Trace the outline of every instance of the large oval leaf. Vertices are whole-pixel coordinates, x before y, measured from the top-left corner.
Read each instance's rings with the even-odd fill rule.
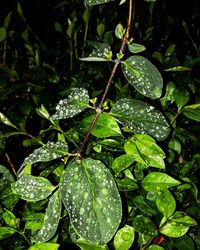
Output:
[[[108,242],[113,236],[117,230],[118,227],[121,220],[122,212],[122,206],[120,197],[115,183],[111,174],[104,164],[99,161],[88,158],[81,161],[77,160],[69,164],[64,172],[60,186],[61,193],[63,202],[69,214],[71,222],[77,233],[89,242],[103,244]]]
[[[50,195],[54,188],[54,187],[48,179],[41,177],[37,177],[30,175],[23,175],[19,180],[14,183],[11,184],[11,185],[13,192],[21,196],[21,200],[22,199],[29,201],[37,201],[45,199]]]
[[[174,198],[170,192],[169,190],[163,190],[162,192],[158,194],[156,201],[156,206],[157,204],[158,209],[165,217],[166,218],[170,217],[174,212],[176,208],[176,202]]]
[[[104,138],[114,136],[121,136],[121,132],[118,124],[115,119],[115,118],[108,114],[102,113],[98,116],[98,117],[91,133],[93,135],[99,138]],[[87,132],[93,120],[94,116],[93,115],[86,118],[82,121],[83,130],[86,132]]]
[[[71,93],[66,99],[60,100],[56,107],[56,112],[53,116],[52,114],[52,119],[58,120],[61,119],[70,118],[78,114],[87,108],[89,101],[89,97],[88,92],[86,89],[82,88],[74,88]]]
[[[55,233],[57,229],[60,218],[61,210],[61,201],[60,192],[59,190],[53,194],[50,199],[46,211],[44,218],[44,221],[42,227],[38,233],[38,234],[34,236],[33,241],[38,242],[45,242],[52,238]]]
[[[162,95],[163,80],[161,75],[157,69],[150,61],[143,57],[138,55],[136,55],[128,58],[122,65],[122,70],[124,75],[129,83],[138,91],[142,94],[153,99],[158,98]]]
[[[158,192],[162,190],[165,190],[171,187],[176,186],[182,183],[180,183],[180,182],[168,175],[164,173],[158,172],[153,172],[149,174],[142,180],[142,185],[145,190],[150,191]]]
[[[53,160],[54,160],[63,156],[68,152],[68,145],[66,142],[62,141],[59,141],[55,142],[47,142],[47,144],[39,148],[34,150],[28,157],[26,157],[22,165],[23,166],[27,164],[32,164],[38,162],[47,162]]]
[[[111,113],[118,118],[119,122],[126,126],[137,134],[141,134],[145,133],[150,135],[154,137],[158,140],[163,140],[169,135],[170,129],[170,128],[165,118],[160,111],[157,110],[152,106],[142,101],[133,99],[123,98],[116,102],[113,106],[111,110]]]

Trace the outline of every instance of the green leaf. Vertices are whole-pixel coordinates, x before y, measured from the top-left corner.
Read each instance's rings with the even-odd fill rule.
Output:
[[[90,242],[86,241],[82,238],[80,238],[75,242],[81,249],[82,250],[108,250],[108,247],[105,245],[99,245],[93,244]]]
[[[194,240],[190,237],[187,235],[185,235],[180,238],[176,239],[174,243],[174,247],[178,250],[183,250],[181,249],[188,250],[194,250],[196,249],[195,245],[197,244],[194,244]],[[200,239],[197,235],[196,237]]]
[[[168,144],[169,149],[171,149],[175,151],[179,154],[181,153],[181,144],[176,138],[172,138],[169,142],[169,146]]]
[[[198,122],[200,122],[200,104],[195,104],[193,105],[185,106],[183,109],[182,113],[187,117]]]
[[[145,46],[144,46],[140,44],[134,43],[132,43],[128,45],[128,48],[131,53],[138,53],[142,52],[146,50]]]
[[[151,219],[147,217],[142,215],[140,215],[136,216],[133,220],[133,223],[135,231],[139,232],[140,233],[150,237],[150,238],[154,238],[157,234],[157,230],[155,225],[151,220]]]
[[[152,106],[142,101],[134,99],[123,98],[116,102],[113,106],[111,110],[112,115],[116,116],[119,122],[130,129],[136,134],[144,134],[142,133],[148,134],[154,137],[158,140],[163,140],[169,135],[170,129],[170,128],[165,118],[160,111],[157,110]]]
[[[134,161],[135,160],[133,156],[132,155],[128,155],[124,154],[126,155],[122,155],[116,158],[115,159],[112,164],[111,167],[115,173],[118,173],[129,167]]]
[[[39,148],[34,150],[28,157],[26,157],[22,165],[23,166],[27,164],[32,164],[38,162],[47,162],[65,156],[68,151],[68,145],[66,142],[62,141],[59,141],[55,142],[46,142],[48,143]]]
[[[60,245],[56,243],[37,243],[39,244],[35,244],[29,248],[27,249],[30,250],[58,250]]]
[[[138,185],[133,180],[126,176],[122,179],[116,179],[117,185],[120,191],[129,191],[138,189]]]
[[[120,39],[123,39],[123,37],[126,31],[123,27],[121,23],[120,23],[116,26],[115,31],[115,36]]]
[[[56,107],[56,111],[54,115],[52,115],[52,119],[58,120],[60,119],[64,119],[73,117],[78,114],[85,110],[87,108],[89,101],[89,97],[88,92],[86,89],[82,88],[74,88],[71,93],[66,99],[60,100]]]
[[[169,218],[167,222],[166,221],[162,227],[161,225],[161,229],[160,232],[165,235],[171,237],[180,237],[184,235],[188,230],[190,226],[196,226],[197,224],[195,220],[190,217],[186,214],[182,212],[175,212],[175,214],[171,217]]]
[[[168,175],[164,173],[158,172],[152,172],[146,176],[142,181],[142,185],[144,189],[148,191],[152,191],[159,192],[159,191],[167,189],[181,184],[180,182]]]
[[[57,229],[60,218],[62,205],[61,202],[60,192],[59,190],[53,194],[50,199],[48,205],[44,218],[44,221],[42,227],[38,233],[38,234],[33,237],[33,241],[38,242],[45,242],[51,239],[54,235]]]
[[[4,27],[7,28],[8,28],[10,22],[11,14],[12,16],[12,11],[10,11],[7,15],[5,19],[4,20]]]
[[[162,247],[154,244],[146,248],[146,250],[166,250]]]
[[[95,124],[91,134],[99,138],[104,138],[114,136],[122,136],[120,129],[117,122],[116,122],[115,118],[110,115],[105,113],[101,113],[98,117]],[[94,117],[93,115],[83,119],[82,124],[83,128],[84,126],[84,131],[86,131],[87,132]]]
[[[106,43],[100,43],[96,49],[87,57],[83,58],[79,58],[79,60],[84,61],[109,61],[111,59],[112,55],[112,53],[110,45]]]
[[[9,170],[8,169],[8,168],[2,165],[0,165],[0,175],[1,179],[0,184],[0,191],[4,189],[8,184],[15,181],[14,177],[13,176]]]
[[[84,0],[84,4],[87,5],[91,6],[94,5],[103,4],[111,1],[115,1],[113,0]]]
[[[150,61],[143,57],[138,55],[136,55],[128,58],[122,65],[122,70],[125,77],[130,84],[139,92],[143,95],[153,99],[161,97],[163,85],[163,80],[161,75],[157,69]]]
[[[41,107],[36,109],[36,112],[42,117],[46,119],[50,120],[50,115],[46,108],[45,109],[44,105],[41,105]]]
[[[175,89],[173,93],[173,97],[177,105],[179,111],[183,106],[185,106],[190,99],[190,95],[188,91],[185,89]]]
[[[165,190],[162,191],[162,192],[158,194],[156,201],[156,204],[159,211],[163,214],[165,218],[169,218],[174,212],[176,208],[176,202],[174,198],[170,192],[171,191]]]
[[[7,33],[6,28],[4,27],[0,27],[0,42],[1,42],[6,39]]]
[[[119,230],[116,234],[114,238],[114,246],[115,250],[129,250],[134,240],[135,235],[135,231],[133,227],[128,225],[125,225],[124,227]]]
[[[10,211],[6,209],[5,209],[6,211],[4,212],[2,216],[7,226],[9,226],[13,228],[17,228],[16,229],[18,228],[20,223],[20,219],[16,218],[16,216]]]
[[[0,229],[0,240],[5,238],[9,237],[17,232],[17,230],[13,228],[9,227],[5,227],[1,226]]]
[[[122,206],[120,197],[115,183],[111,174],[102,162],[88,158],[81,161],[77,160],[69,164],[64,172],[60,185],[60,188],[63,202],[69,214],[71,223],[78,234],[87,241],[98,244],[106,244],[113,236],[117,230],[118,227],[121,220],[122,212]]]
[[[143,196],[141,195],[137,196],[133,199],[133,201],[134,205],[143,212],[147,214],[157,215],[156,214],[155,208],[154,210],[152,207],[149,206],[149,205],[145,200]]]
[[[54,187],[51,183],[50,181],[45,178],[41,177],[36,177],[29,175],[23,175],[19,180],[14,183],[11,184],[12,189],[14,193],[20,195],[22,200],[23,199],[29,201],[37,201],[45,199],[49,196],[54,189]]]
[[[6,125],[9,126],[13,127],[13,128],[17,129],[17,128],[4,114],[0,112],[0,122],[1,122]]]
[[[165,69],[166,72],[178,72],[187,71],[191,71],[192,69],[188,67],[182,66],[177,66],[173,67]]]
[[[143,164],[148,167],[151,166],[158,168],[164,169],[165,168],[165,164],[163,158],[165,158],[165,154],[162,150],[156,143],[154,139],[148,135],[142,134],[137,134],[135,135],[125,142],[124,147],[125,151],[128,155],[132,155],[135,159],[137,161]]]

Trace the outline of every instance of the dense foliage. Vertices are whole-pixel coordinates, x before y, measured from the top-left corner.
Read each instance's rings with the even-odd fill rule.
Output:
[[[0,249],[45,249],[119,250],[138,249],[142,250],[183,249],[200,249],[200,208],[199,181],[200,145],[199,141],[200,127],[199,71],[200,57],[199,2],[192,0],[188,3],[180,0],[176,9],[173,1],[135,0],[117,0],[53,1],[44,2],[35,0],[14,2],[2,0],[0,11],[0,135]]]

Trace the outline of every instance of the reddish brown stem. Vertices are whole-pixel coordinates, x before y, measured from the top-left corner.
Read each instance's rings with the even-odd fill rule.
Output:
[[[86,136],[79,151],[79,157],[81,160],[82,156],[82,153],[89,138],[93,128],[99,115],[102,111],[102,107],[105,100],[107,96],[108,91],[115,74],[120,62],[117,58],[116,60],[109,78],[103,95],[100,103],[96,111],[95,115],[91,124],[88,131]],[[131,25],[132,15],[132,0],[130,0],[129,3],[129,15],[126,32],[122,41],[121,47],[119,53],[119,54],[123,54],[125,47],[126,44],[129,38],[129,34]]]

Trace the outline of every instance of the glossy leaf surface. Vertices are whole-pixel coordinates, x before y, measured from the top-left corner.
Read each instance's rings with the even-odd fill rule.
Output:
[[[133,224],[136,231],[147,236],[151,237],[155,237],[157,234],[157,230],[155,225],[151,220],[151,219],[147,217],[142,215],[140,215],[136,216],[133,220]]]
[[[143,95],[144,95],[152,99],[158,98],[162,95],[163,81],[162,76],[155,66],[147,59],[141,56],[136,55],[128,58],[122,65],[122,70],[125,77],[130,84],[139,92]]]
[[[29,248],[27,249],[30,250],[58,250],[60,245],[56,243],[37,243],[39,244],[35,244]]]
[[[142,185],[144,189],[148,191],[152,191],[156,192],[167,189],[171,187],[176,186],[182,183],[179,182],[179,181],[164,173],[158,172],[152,172],[146,176],[142,181]]]
[[[46,211],[44,218],[44,221],[42,227],[36,236],[34,236],[33,241],[38,242],[45,242],[52,238],[54,235],[57,229],[60,218],[61,210],[61,201],[60,192],[59,190],[53,194],[50,199]]]
[[[64,172],[60,186],[61,193],[63,202],[69,214],[72,225],[78,234],[88,241],[95,243],[105,244],[111,239],[117,230],[120,222],[122,213],[121,200],[115,183],[111,174],[104,164],[99,161],[88,158],[81,161],[77,160],[69,164]]]
[[[111,1],[115,1],[113,0],[84,0],[84,4],[87,5],[92,6],[90,5],[94,5],[103,4]]]
[[[47,162],[53,160],[54,160],[63,156],[68,152],[68,145],[66,142],[62,141],[59,141],[55,142],[47,142],[47,144],[39,148],[34,150],[33,153],[26,157],[22,165],[31,164],[38,162]]]
[[[30,175],[23,175],[19,180],[14,183],[11,184],[12,189],[14,193],[20,195],[21,199],[23,199],[29,201],[37,201],[45,199],[50,195],[54,188],[54,187],[48,179],[41,177],[37,177]]]
[[[89,97],[88,92],[86,89],[82,88],[74,88],[71,93],[66,99],[60,100],[56,107],[56,111],[54,115],[52,115],[52,119],[58,120],[61,119],[71,118],[80,113],[87,108],[89,101]]]
[[[174,198],[170,192],[169,190],[163,190],[162,192],[158,194],[156,201],[156,205],[157,205],[159,211],[167,218],[171,216],[174,212],[176,208],[176,202]]]
[[[134,161],[136,159],[131,155],[130,155],[124,154],[126,155],[122,155],[116,158],[113,162],[111,167],[115,173],[118,173],[129,167]]]
[[[134,131],[134,133],[143,134],[143,133],[148,134],[154,137],[158,140],[163,140],[169,135],[170,129],[170,128],[165,118],[160,111],[157,110],[152,106],[145,102],[134,99],[123,98],[116,102],[113,106],[111,110],[111,112],[118,120],[121,123],[125,126]]]
[[[124,147],[125,151],[128,155],[132,155],[138,162],[143,164],[148,167],[148,166],[152,166],[154,167],[163,169],[165,166],[163,158],[165,157],[165,155],[161,148],[157,145],[154,139],[148,135],[142,134],[137,134],[135,135],[125,142]]]
[[[114,244],[115,250],[126,250],[130,249],[131,246],[134,240],[135,235],[135,231],[133,227],[128,225],[125,225],[124,227],[119,230],[116,234],[114,238]]]

